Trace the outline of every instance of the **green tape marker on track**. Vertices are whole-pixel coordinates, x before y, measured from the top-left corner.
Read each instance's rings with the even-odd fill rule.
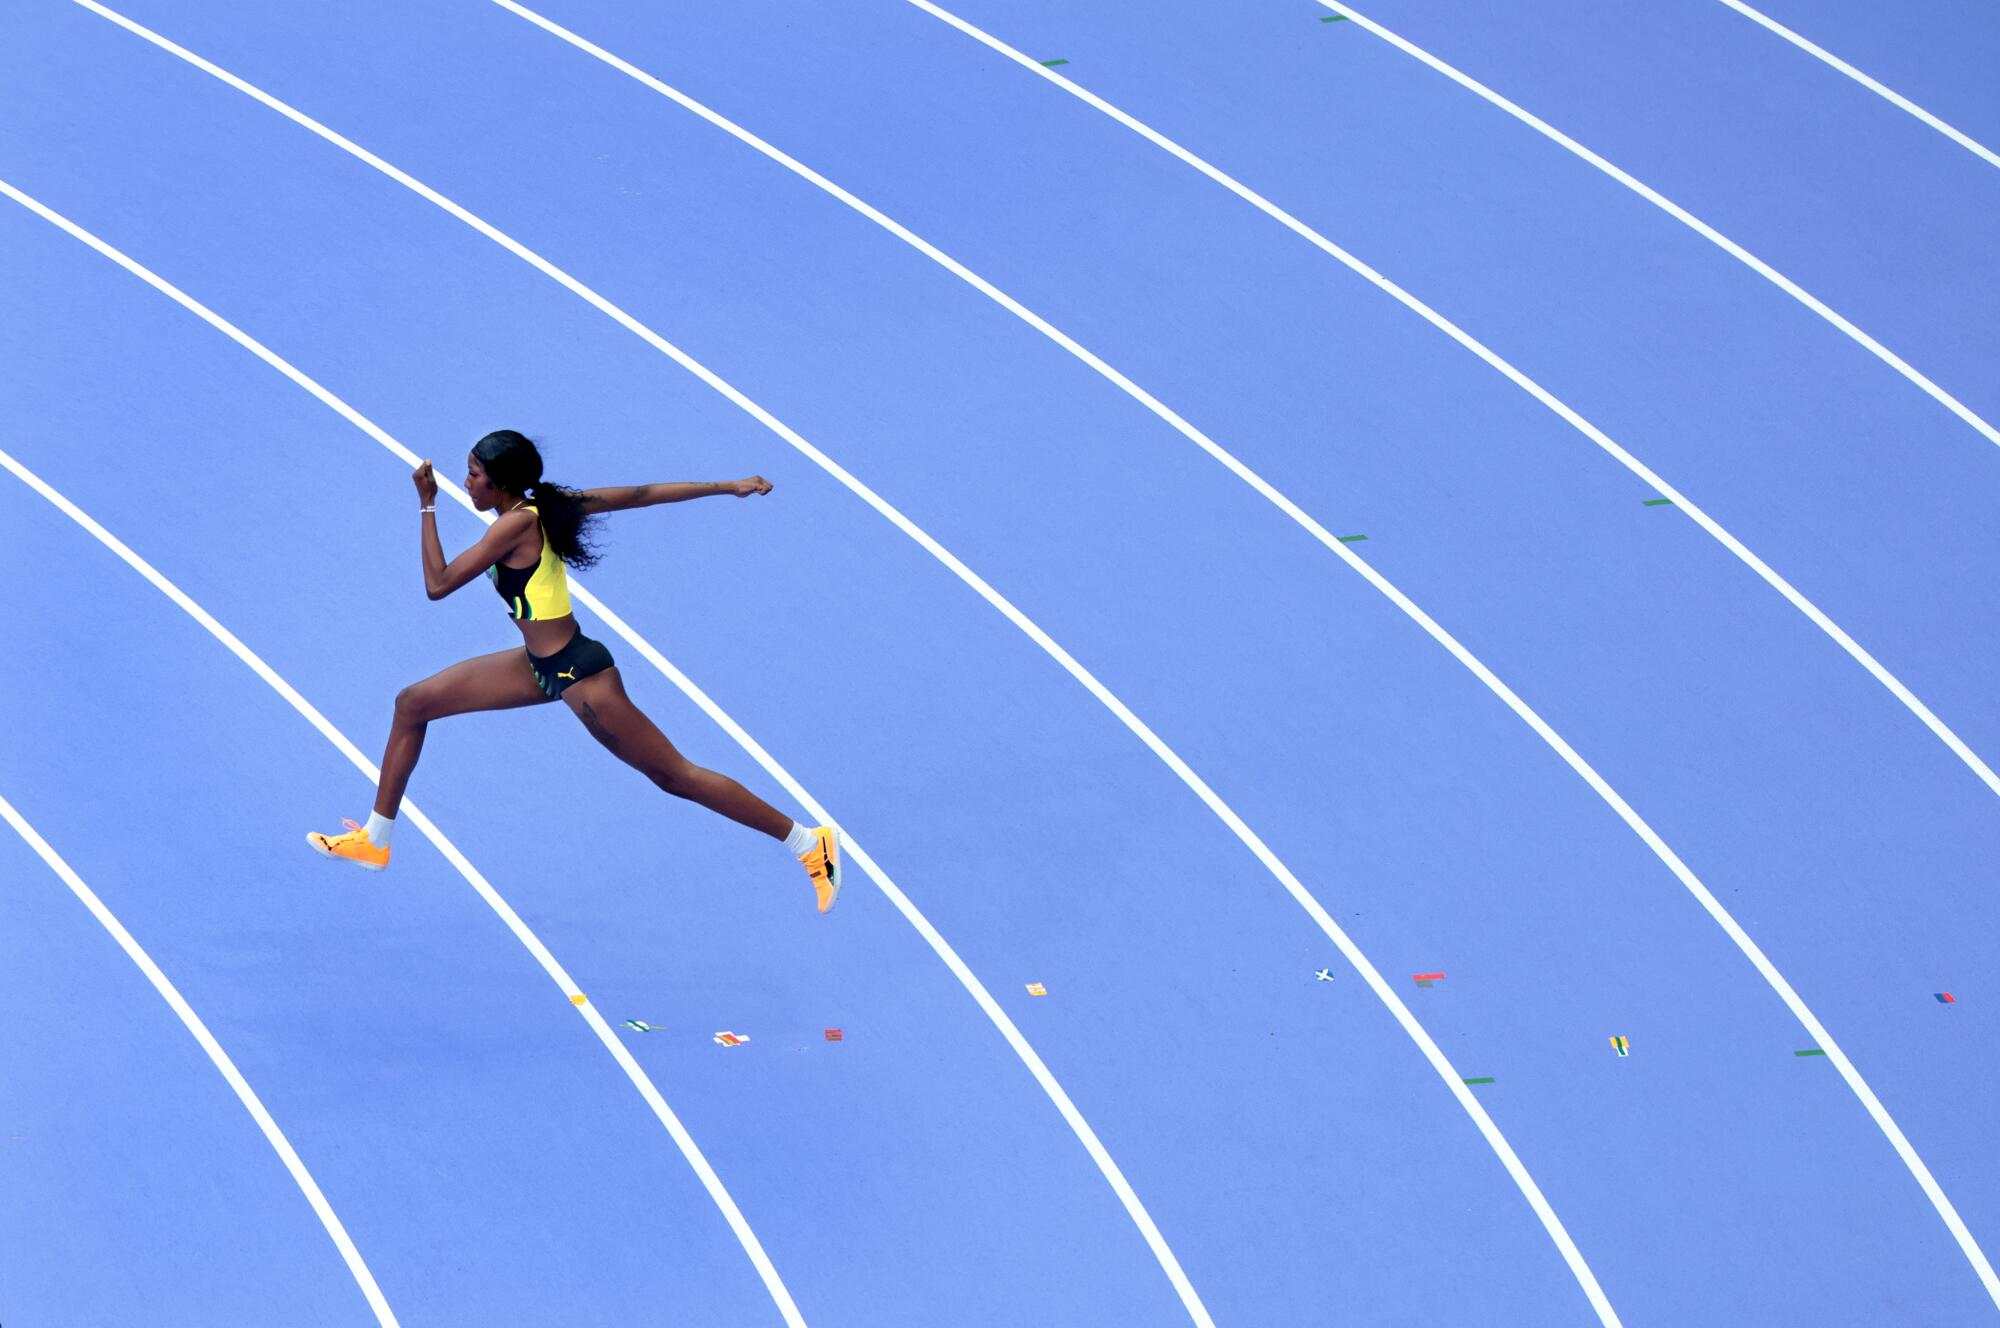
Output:
[[[1352,535],[1348,536],[1338,537],[1341,542],[1356,542],[1365,541],[1369,538],[1365,535]]]
[[[1496,1081],[1493,1077],[1481,1077],[1479,1078],[1467,1078],[1462,1081],[1468,1085],[1490,1084]]]
[[[1648,500],[1643,504],[1648,506],[1667,505],[1673,505],[1672,499],[1664,499]]]
[[[1052,67],[1069,64],[1068,59],[1055,59],[1053,60],[1046,60],[1039,62],[1046,67]]]
[[[1795,1050],[1794,1055],[1798,1057],[1823,1056],[1827,1054],[1824,1050],[1819,1049]]]
[[[1332,16],[1323,17],[1319,20],[1323,23],[1329,23],[1343,21],[1347,21],[1348,16],[1344,15],[1334,15]]]

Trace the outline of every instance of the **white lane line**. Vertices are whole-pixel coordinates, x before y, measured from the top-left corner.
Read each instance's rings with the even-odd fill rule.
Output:
[[[396,1328],[397,1321],[369,1268],[333,1209],[291,1144],[228,1054],[170,980],[112,912],[7,799],[0,794],[0,814],[95,917],[166,1002],[201,1047],[254,1120],[314,1210],[383,1328]],[[11,460],[0,451],[0,461]]]
[[[500,895],[417,806],[406,798],[401,809],[496,913],[572,1003],[653,1110],[730,1225],[790,1328],[804,1328],[805,1322],[757,1238],[686,1129],[604,1019],[587,1000],[548,950]],[[75,521],[180,607],[257,674],[349,759],[372,783],[379,782],[379,771],[357,747],[269,666],[192,599],[83,511],[1,449],[0,463]],[[19,200],[21,196],[2,180],[0,190]]]
[[[1862,85],[1957,143],[1995,167],[2000,167],[1999,155],[1881,83],[1792,30],[1739,0],[1719,0],[1724,4]]]
[[[976,974],[842,824],[846,851],[939,957],[999,1031],[1068,1124],[1156,1256],[1196,1323],[1211,1328],[1213,1323],[1160,1232],[1117,1164],[1051,1071]],[[409,466],[420,464],[414,453],[310,377],[192,297],[73,222],[0,180],[1,191],[166,295],[294,382]],[[689,697],[821,823],[837,820],[803,786],[709,696],[574,577],[570,592]],[[803,1323],[770,1262],[718,1180],[672,1112],[593,1006],[584,1006],[583,1013],[668,1128],[728,1218],[791,1325]],[[568,995],[577,996],[575,985],[499,896],[406,797],[403,808],[503,918]],[[380,772],[285,683],[162,578],[154,580],[299,709],[374,782]],[[496,518],[476,510],[467,495],[450,481],[438,476],[439,489],[485,523]]]
[[[1745,955],[1827,1054],[1926,1194],[1998,1305],[2000,1290],[1990,1263],[1926,1166],[1865,1080],[1805,1003],[1719,901],[1624,799],[1540,716],[1416,604],[1277,491],[1231,460],[1230,467],[1367,579],[1451,653],[1543,738],[1654,851]],[[2000,796],[2000,780],[1925,707],[1842,630],[1690,501],[1651,472],[1580,415],[1440,315],[1288,213],[1126,113],[981,30],[925,0],[910,2],[1120,122],[1244,199],[1416,312],[1542,402],[1687,512],[1797,606],[1912,709]]]
[[[2000,431],[1882,344],[1788,278],[1732,240],[1636,178],[1481,83],[1351,8],[1344,0],[1318,0],[1325,7],[1344,16],[1502,110],[1655,205],[1744,264],[1857,343],[1998,446]]]
[[[90,0],[74,1],[258,100],[433,202],[551,277],[688,370],[800,451],[931,553],[1024,632],[1104,704],[1193,790],[1266,865],[1370,984],[1422,1051],[1492,1147],[1560,1250],[1605,1324],[1618,1321],[1596,1280],[1549,1204],[1496,1126],[1434,1042],[1368,960],[1296,878],[1198,776],[1102,684],[1009,601],[909,519],[767,411],[608,300],[435,191],[300,112],[164,38]],[[1113,1183],[1196,1323],[1213,1322],[1145,1210],[1119,1175]],[[1110,1181],[1109,1155],[1085,1140]],[[1000,1014],[990,997],[980,1000],[991,1016]],[[1075,1129],[1082,1117],[1064,1109]],[[1055,1082],[1036,1071],[1046,1090]],[[953,972],[970,976],[953,958]],[[607,615],[607,620],[624,632],[620,621]],[[1018,1052],[1026,1049],[1025,1039],[1014,1043]],[[647,646],[648,658],[665,665]]]
[[[1117,121],[1217,183],[1336,260],[1442,332],[1583,434],[1648,486],[1671,501],[1810,620],[1895,697],[1966,765],[1995,796],[2000,796],[2000,777],[1932,710],[1825,613],[1683,493],[1672,486],[1579,413],[1472,336],[1376,270],[1275,204],[1127,113],[1010,46],[926,0],[908,1]],[[1224,464],[1358,570],[1366,566],[1286,498],[1228,454],[1202,442]]]

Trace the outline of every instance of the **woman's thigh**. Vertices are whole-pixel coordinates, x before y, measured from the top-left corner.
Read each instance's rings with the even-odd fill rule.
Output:
[[[563,699],[598,741],[624,761],[649,775],[671,773],[685,763],[684,758],[652,721],[627,696],[615,666],[576,682],[564,692]]]
[[[414,718],[425,721],[464,713],[515,708],[545,703],[551,699],[536,681],[525,648],[516,648],[461,661],[403,690],[398,697],[398,709],[408,708]]]

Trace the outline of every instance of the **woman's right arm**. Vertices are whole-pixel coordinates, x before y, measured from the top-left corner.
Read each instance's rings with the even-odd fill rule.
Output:
[[[420,554],[427,597],[435,602],[486,572],[517,544],[536,518],[523,510],[509,513],[494,521],[475,544],[448,563],[444,558],[434,516],[436,486],[431,463],[427,459],[412,474],[420,500]]]

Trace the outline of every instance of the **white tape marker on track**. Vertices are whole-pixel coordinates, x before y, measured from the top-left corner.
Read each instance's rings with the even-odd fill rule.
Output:
[[[318,1217],[383,1328],[396,1328],[398,1321],[349,1234],[293,1147],[231,1058],[174,985],[107,906],[4,796],[0,796],[0,813],[102,925],[170,1007],[222,1075],[284,1165]],[[6,453],[0,451],[0,464],[27,478]]]

